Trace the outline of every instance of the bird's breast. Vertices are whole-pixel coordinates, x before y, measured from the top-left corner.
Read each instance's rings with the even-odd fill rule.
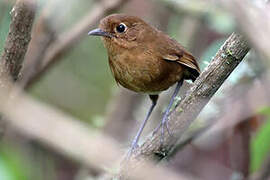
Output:
[[[117,82],[124,87],[134,91],[139,92],[151,94],[156,94],[162,91],[167,89],[176,82],[180,80],[183,76],[183,72],[181,65],[174,63],[167,62],[163,59],[159,59],[152,54],[152,52],[139,50],[140,51],[125,51],[121,53],[115,53],[117,54],[109,53],[109,62],[111,70]]]

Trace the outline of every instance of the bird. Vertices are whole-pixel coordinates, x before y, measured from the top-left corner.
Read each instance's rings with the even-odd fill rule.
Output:
[[[107,50],[109,65],[113,76],[117,84],[135,92],[148,95],[152,103],[137,133],[132,142],[130,152],[129,154],[135,151],[138,146],[138,142],[144,128],[149,118],[157,103],[160,93],[166,90],[175,84],[177,84],[175,89],[171,97],[169,104],[157,129],[161,129],[161,145],[163,142],[164,131],[167,130],[169,134],[171,134],[168,127],[168,117],[174,101],[184,80],[191,80],[194,82],[200,74],[200,68],[194,56],[189,52],[179,43],[175,40],[171,38],[166,34],[147,23],[139,17],[125,14],[114,14],[107,16],[100,21],[98,28],[88,32],[88,35],[93,36],[101,36],[104,45]]]

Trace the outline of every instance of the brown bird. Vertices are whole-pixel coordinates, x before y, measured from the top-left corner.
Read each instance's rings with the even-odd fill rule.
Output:
[[[146,117],[143,122],[132,143],[131,152],[135,150],[140,136],[146,123],[156,104],[158,99],[158,94],[176,83],[177,85],[161,123],[161,128],[162,138],[164,134],[164,128],[167,128],[168,133],[170,133],[167,125],[169,112],[175,98],[182,84],[184,79],[190,79],[193,81],[199,76],[200,70],[195,58],[179,44],[179,43],[162,32],[151,26],[138,17],[122,14],[113,14],[102,19],[98,29],[95,29],[89,32],[88,35],[101,36],[104,44],[107,49],[110,68],[117,83],[130,90],[140,93],[148,94],[152,102],[151,108],[149,110]],[[163,143],[163,138],[160,142]]]

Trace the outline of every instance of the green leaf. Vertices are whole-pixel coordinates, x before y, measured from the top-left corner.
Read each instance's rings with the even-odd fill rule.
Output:
[[[14,151],[10,148],[1,146],[0,157],[0,179],[3,180],[28,180],[28,166],[23,163],[23,158],[22,160],[21,155]]]
[[[263,108],[259,110],[259,113],[263,115],[266,115],[267,119],[267,120],[261,127],[256,134],[254,138],[252,138],[251,145],[250,150],[251,148],[251,171],[253,172],[260,168],[265,159],[269,154],[270,150],[270,143],[269,139],[270,135],[270,107],[263,107]]]

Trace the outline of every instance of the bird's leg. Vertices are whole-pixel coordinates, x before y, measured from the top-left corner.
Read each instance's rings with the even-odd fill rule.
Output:
[[[136,135],[132,142],[131,148],[128,153],[128,158],[129,158],[133,151],[137,148],[139,139],[144,128],[153,110],[157,103],[158,97],[158,95],[149,95],[150,98],[152,102],[152,104],[148,112],[146,117],[140,127],[139,130]]]
[[[155,134],[161,127],[161,137],[160,142],[161,140],[161,146],[163,145],[164,137],[164,128],[166,128],[170,136],[171,135],[172,137],[172,134],[169,129],[168,124],[168,118],[170,111],[171,108],[173,104],[174,100],[178,93],[183,83],[183,80],[179,80],[181,81],[178,81],[177,85],[170,100],[169,104],[163,116],[161,123],[154,131]]]

